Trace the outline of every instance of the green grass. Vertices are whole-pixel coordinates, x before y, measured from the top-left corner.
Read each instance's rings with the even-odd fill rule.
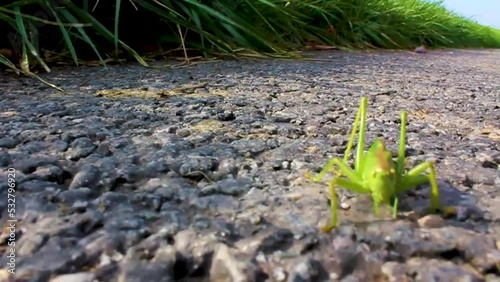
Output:
[[[9,39],[1,41],[10,43],[0,48],[9,49],[19,54],[17,58],[0,53],[0,63],[9,68],[26,74],[30,74],[30,67],[37,65],[50,72],[43,50],[50,50],[77,64],[81,58],[94,58],[103,63],[108,59],[118,59],[117,53],[121,52],[147,66],[144,56],[146,45],[153,45],[175,57],[198,55],[207,56],[237,56],[297,57],[297,51],[307,42],[344,48],[356,48],[411,49],[423,44],[431,48],[500,48],[500,30],[484,26],[445,9],[441,3],[418,0],[169,0],[99,1],[95,7],[95,1],[41,0],[11,0],[0,3],[0,36]]]

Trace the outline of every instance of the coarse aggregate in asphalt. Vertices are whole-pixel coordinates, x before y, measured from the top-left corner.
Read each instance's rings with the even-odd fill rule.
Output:
[[[135,64],[100,67],[58,68],[42,76],[66,90],[62,94],[30,78],[17,78],[3,73],[0,77],[0,206],[3,231],[0,237],[0,281],[75,282],[110,281],[144,282],[185,281],[500,281],[500,51],[480,50],[444,50],[418,54],[410,52],[323,52],[313,54],[322,61],[239,60],[202,63],[182,68],[147,69]],[[327,188],[330,177],[317,184],[304,177],[309,170],[316,174],[331,157],[342,157],[359,103],[362,96],[368,97],[367,143],[381,136],[391,151],[397,151],[401,110],[408,110],[407,141],[408,168],[426,160],[435,161],[443,204],[457,207],[457,214],[447,218],[429,214],[429,185],[424,185],[406,193],[401,199],[399,216],[394,220],[386,208],[379,218],[373,214],[370,197],[339,189],[339,227],[327,234],[318,231],[330,218]],[[15,213],[9,212],[9,179],[15,179]],[[15,260],[8,258],[14,250]]]

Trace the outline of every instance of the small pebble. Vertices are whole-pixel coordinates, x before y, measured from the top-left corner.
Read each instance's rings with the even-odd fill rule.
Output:
[[[415,50],[416,53],[426,53],[427,51],[425,47],[426,46],[421,45],[423,46],[416,47]]]
[[[437,215],[427,215],[417,220],[418,224],[422,227],[429,228],[438,228],[443,226],[444,225],[444,221],[443,218]]]
[[[401,264],[397,262],[393,262],[391,261],[383,264],[381,270],[383,274],[387,276],[389,282],[404,281],[406,269],[405,269],[404,265]]]
[[[329,272],[329,277],[331,281],[337,281],[339,278],[339,274],[338,274],[334,272],[330,273]]]
[[[298,192],[292,192],[294,193],[289,193],[284,195],[283,198],[289,199],[293,201],[296,201],[302,199],[304,195],[302,193]]]
[[[10,273],[7,269],[3,268],[4,269],[0,269],[0,281],[8,281],[9,277],[11,277],[11,275]]]
[[[341,209],[346,210],[350,209],[350,207],[351,207],[349,203],[346,202],[342,202],[340,205]]]
[[[285,271],[282,267],[278,267],[273,270],[273,277],[275,281],[281,282],[286,280],[286,273]]]
[[[380,106],[379,105],[378,110],[380,114],[384,114],[386,112],[386,108],[384,106]]]

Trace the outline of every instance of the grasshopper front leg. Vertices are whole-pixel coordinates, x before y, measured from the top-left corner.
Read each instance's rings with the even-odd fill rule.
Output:
[[[353,192],[369,194],[371,190],[363,185],[363,180],[354,170],[350,168],[344,163],[339,159],[337,158],[332,160],[333,164],[339,168],[341,174],[346,176],[348,178],[341,178],[341,176],[337,176],[329,182],[330,202],[331,220],[330,224],[321,228],[322,232],[328,232],[337,226],[338,219],[337,216],[337,204],[338,204],[336,192],[336,186],[353,191]]]

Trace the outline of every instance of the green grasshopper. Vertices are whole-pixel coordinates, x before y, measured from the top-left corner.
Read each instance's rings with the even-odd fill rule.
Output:
[[[407,171],[404,167],[405,163],[405,145],[407,112],[402,110],[398,153],[397,162],[393,161],[392,154],[381,139],[376,139],[365,154],[364,152],[367,108],[367,98],[363,96],[343,159],[337,158],[332,158],[312,180],[318,182],[330,171],[337,167],[339,171],[334,179],[329,182],[331,209],[331,223],[321,229],[326,233],[337,226],[337,198],[335,190],[335,185],[359,193],[372,194],[374,214],[379,217],[379,206],[382,204],[393,205],[393,217],[397,218],[398,202],[398,194],[430,181],[431,192],[430,199],[430,208],[431,214],[442,208],[440,197],[440,192],[437,184],[435,168],[432,162],[426,161]],[[351,151],[357,130],[358,124],[360,124],[359,136],[354,164],[354,170],[347,166],[347,160]],[[429,174],[424,173],[429,170]]]

